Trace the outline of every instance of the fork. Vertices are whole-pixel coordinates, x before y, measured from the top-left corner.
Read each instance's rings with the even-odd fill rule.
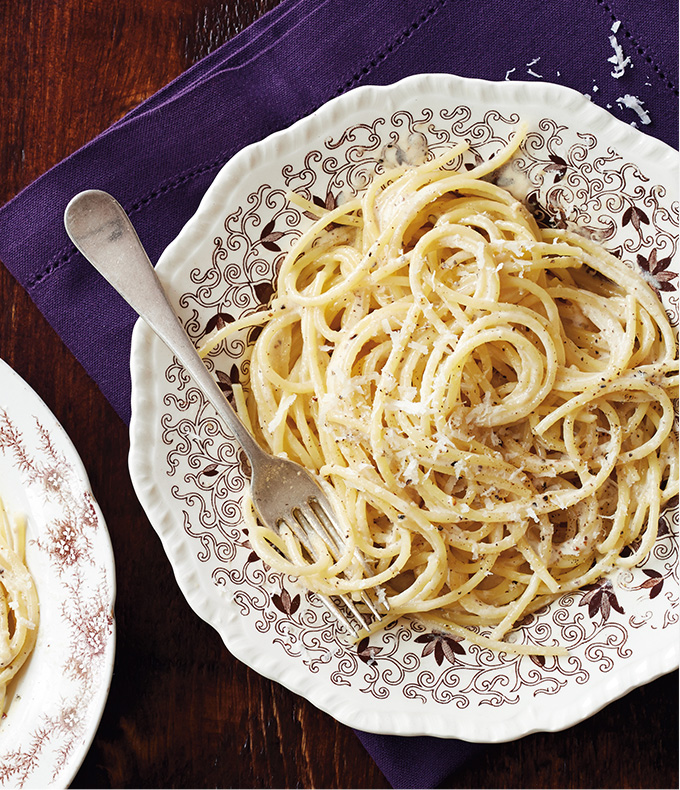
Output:
[[[273,456],[260,447],[238,416],[201,359],[175,312],[129,218],[122,207],[111,195],[99,190],[87,190],[78,194],[69,202],[64,215],[65,229],[76,247],[93,266],[118,292],[159,337],[192,377],[244,450],[251,467],[251,489],[253,504],[259,518],[264,525],[278,533],[283,525],[287,525],[313,559],[319,558],[311,534],[316,533],[336,561],[342,550],[343,538],[332,507],[318,482],[307,469],[289,460]],[[352,635],[357,636],[356,623],[368,630],[369,623],[352,598],[346,594],[332,597],[316,594],[322,603]],[[385,593],[378,587],[371,589],[377,601],[365,590],[358,596],[377,623],[382,619],[378,604],[389,610]],[[355,557],[363,569],[368,569],[364,558],[357,549]]]

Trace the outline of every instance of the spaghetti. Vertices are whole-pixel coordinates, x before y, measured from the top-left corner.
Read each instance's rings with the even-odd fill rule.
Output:
[[[4,712],[8,685],[30,655],[35,645],[39,621],[39,607],[37,593],[34,582],[25,563],[25,523],[23,519],[10,519],[0,499],[0,713]]]
[[[346,552],[335,561],[321,545],[314,561],[285,529],[277,535],[259,525],[251,506],[245,507],[251,545],[272,568],[298,577],[309,589],[328,596],[385,585],[392,617],[419,616],[431,626],[497,649],[534,653],[534,648],[500,641],[519,619],[562,594],[590,584],[614,568],[641,563],[655,542],[661,508],[678,490],[678,457],[672,398],[677,397],[678,363],[675,336],[657,296],[639,273],[588,239],[565,230],[542,229],[519,200],[484,178],[510,159],[522,141],[519,133],[497,157],[468,171],[456,171],[451,164],[467,147],[465,142],[417,167],[403,165],[376,175],[364,193],[329,211],[293,194],[289,198],[318,217],[287,253],[278,274],[278,291],[268,309],[241,318],[211,336],[200,351],[204,356],[230,333],[260,324],[263,328],[250,352],[250,383],[232,386],[240,416],[266,449],[299,462],[319,475],[347,536]],[[355,546],[368,559],[368,571],[354,562]]]

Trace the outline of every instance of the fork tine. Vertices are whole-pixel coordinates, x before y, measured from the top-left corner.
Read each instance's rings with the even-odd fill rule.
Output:
[[[306,527],[313,530],[322,539],[332,555],[336,559],[339,552],[342,552],[342,543],[335,525],[331,522],[324,510],[317,500],[310,500],[307,503],[307,508],[300,507],[295,509],[294,514],[298,520],[303,519]]]
[[[382,615],[378,611],[370,596],[363,590],[360,597],[363,602],[374,616],[378,620],[382,619]]]
[[[364,629],[368,629],[370,626],[356,606],[354,602],[349,595],[339,595],[338,597],[340,598]]]
[[[289,528],[302,545],[307,551],[313,559],[318,559],[312,543],[309,537],[309,535],[295,518],[292,518],[287,520],[281,519],[279,523],[278,528],[282,524]]]
[[[316,596],[322,603],[336,618],[339,621],[355,636],[357,635],[357,630],[347,617],[346,617],[342,611],[331,599],[326,596],[317,594]]]
[[[334,542],[336,549],[341,550],[343,543],[343,538],[336,524],[329,516],[322,502],[317,499],[311,498],[308,502],[309,509],[313,512],[324,532]]]

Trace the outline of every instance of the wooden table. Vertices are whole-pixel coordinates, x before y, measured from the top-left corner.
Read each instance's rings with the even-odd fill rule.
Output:
[[[388,783],[352,732],[295,695],[244,667],[227,652],[216,632],[194,615],[181,595],[165,555],[132,490],[127,470],[128,430],[23,291],[0,266],[0,301],[3,307],[0,355],[40,394],[70,435],[90,475],[93,489],[108,522],[116,558],[118,649],[111,693],[97,734],[73,787],[389,787]],[[6,200],[275,4],[277,0],[34,0],[3,0],[0,4],[0,203]],[[585,722],[562,733],[532,735],[517,742],[491,747],[456,775],[451,786],[464,788],[539,787],[627,787],[666,788],[678,786],[678,672],[634,691]]]

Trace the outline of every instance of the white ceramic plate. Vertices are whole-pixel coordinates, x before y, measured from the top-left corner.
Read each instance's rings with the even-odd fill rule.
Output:
[[[499,654],[400,622],[354,647],[346,642],[322,607],[308,598],[292,579],[279,577],[258,560],[241,529],[241,494],[246,484],[239,450],[214,423],[204,398],[144,324],[136,325],[132,344],[133,409],[130,466],[137,493],[164,545],[182,591],[195,611],[218,630],[231,652],[259,672],[284,684],[346,724],[368,731],[407,735],[426,734],[487,742],[510,740],[536,730],[559,730],[581,720],[625,692],[675,668],[678,662],[678,511],[664,515],[659,541],[645,567],[615,574],[590,589],[567,595],[521,624],[516,637],[532,644],[557,641],[570,649],[568,658],[531,659]],[[588,233],[627,261],[642,267],[663,296],[675,323],[678,319],[678,297],[672,261],[677,245],[677,153],[617,120],[574,91],[545,83],[492,83],[440,75],[420,75],[388,87],[362,87],[330,102],[310,117],[240,152],[220,172],[193,218],[162,256],[157,268],[196,343],[220,321],[226,321],[269,300],[276,262],[308,220],[286,201],[285,192],[292,188],[324,203],[363,185],[380,158],[405,158],[421,134],[435,152],[463,137],[472,142],[468,163],[488,158],[508,140],[520,119],[529,123],[529,135],[513,169],[503,173],[503,182],[545,220]],[[221,344],[210,360],[214,370],[227,376],[237,376],[244,338]]]
[[[9,706],[0,726],[0,787],[67,788],[83,761],[97,729],[106,702],[113,669],[115,646],[114,613],[115,578],[113,554],[104,519],[91,493],[87,476],[79,457],[68,436],[41,399],[10,367],[0,360],[0,493],[8,510],[27,515],[27,563],[35,580],[39,596],[41,617],[35,650],[9,686]]]

